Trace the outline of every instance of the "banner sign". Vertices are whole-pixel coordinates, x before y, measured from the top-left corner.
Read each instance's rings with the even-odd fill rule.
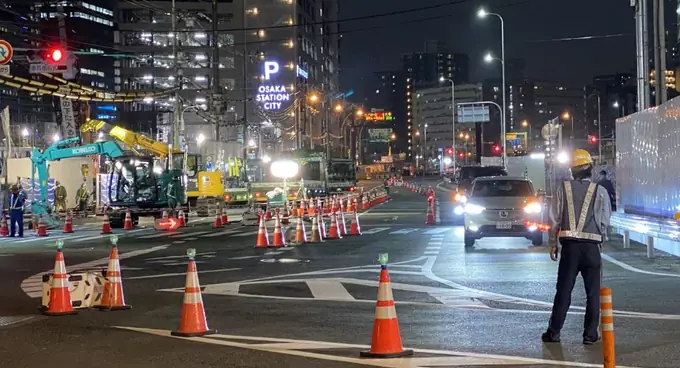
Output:
[[[389,142],[392,133],[392,129],[368,129],[369,137],[369,142],[383,142],[385,143]]]

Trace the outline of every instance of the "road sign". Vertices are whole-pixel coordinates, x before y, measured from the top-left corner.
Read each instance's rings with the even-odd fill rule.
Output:
[[[0,40],[0,65],[2,65],[6,64],[12,59],[13,55],[13,49],[10,43],[4,40]]]
[[[459,123],[484,123],[490,121],[490,117],[489,106],[483,105],[468,105],[464,106],[457,106],[457,117],[456,121]]]
[[[10,66],[8,65],[0,65],[0,74],[10,75]]]
[[[66,65],[56,65],[41,63],[31,63],[29,67],[29,74],[54,73],[63,73],[68,70]]]

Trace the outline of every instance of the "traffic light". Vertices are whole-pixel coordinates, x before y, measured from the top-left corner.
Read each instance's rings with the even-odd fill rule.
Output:
[[[496,144],[492,147],[492,149],[494,154],[499,154],[501,151],[501,149],[500,145]]]
[[[589,143],[593,144],[597,144],[598,142],[598,137],[594,135],[589,135],[588,138]]]
[[[58,47],[53,47],[55,48],[50,48],[47,52],[44,58],[47,62],[54,64],[60,64],[64,62],[66,56],[64,50]]]
[[[447,148],[446,153],[449,156],[453,156],[453,149],[451,148]]]
[[[464,153],[462,152],[460,152],[458,156],[460,157],[458,158],[464,158]]]

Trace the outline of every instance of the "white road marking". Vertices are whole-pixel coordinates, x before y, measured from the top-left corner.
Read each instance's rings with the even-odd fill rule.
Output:
[[[195,237],[191,237],[193,238],[188,238],[185,240],[190,241],[194,241],[199,239]]]
[[[441,248],[442,247],[434,246],[429,246],[425,248],[427,249],[425,250],[440,250]]]
[[[174,244],[182,244],[186,242],[187,241],[181,240],[178,240],[176,241],[171,242]]]
[[[341,283],[333,280],[311,280],[306,282],[313,296],[318,299],[337,300],[356,300],[345,288]]]
[[[650,275],[657,276],[671,277],[680,278],[680,274],[665,273],[657,272],[642,270],[615,259],[608,255],[603,253],[602,258],[612,263],[629,271],[637,273]]]
[[[438,357],[421,357],[390,359],[365,359],[338,355],[296,350],[293,349],[317,350],[348,349],[365,350],[370,347],[365,345],[289,339],[216,334],[203,337],[184,338],[171,336],[169,330],[119,326],[112,326],[118,329],[189,341],[275,353],[308,358],[370,366],[398,368],[432,366],[466,366],[477,365],[481,366],[502,365],[550,365],[566,367],[575,367],[600,368],[603,364],[595,364],[522,357],[493,354],[474,353],[445,350],[423,349],[414,348],[417,355],[442,355]],[[246,343],[242,341],[253,341],[253,343]],[[619,366],[619,368],[631,368],[629,367]]]
[[[239,231],[235,229],[228,229],[230,230],[226,230],[215,233],[204,235],[200,236],[203,237],[215,237],[222,236],[235,233]]]
[[[284,252],[278,251],[270,251],[263,254],[266,256],[270,256],[282,254]]]
[[[423,253],[426,255],[438,255],[439,253],[440,252],[432,251],[427,251]]]
[[[182,234],[176,233],[175,233],[171,235],[170,236],[171,239],[179,239],[188,237],[197,236],[210,233],[210,231],[203,231],[201,232],[191,232]]]
[[[165,237],[169,236],[171,233],[164,232],[166,233],[159,233],[148,235],[137,237],[137,239],[152,239],[156,238]]]
[[[451,228],[433,228],[423,233],[424,235],[441,234],[447,232],[451,230]]]
[[[374,234],[384,231],[391,229],[388,227],[376,227],[378,228],[374,228],[362,231],[362,234]]]
[[[182,276],[186,276],[186,273],[177,273],[159,274],[142,276],[130,277],[123,277],[127,280],[146,279],[159,278],[167,277]],[[228,269],[207,270],[205,271],[198,271],[199,274],[211,273],[226,272],[239,270],[242,268],[230,268]]]
[[[417,228],[406,228],[408,229],[403,229],[391,232],[388,234],[406,234],[420,230]]]
[[[246,232],[238,234],[230,235],[233,237],[240,237],[256,235],[259,232],[255,231],[249,231],[251,232]]]
[[[229,260],[240,260],[247,259],[258,258],[261,256],[244,256],[240,257],[233,257],[227,259]]]

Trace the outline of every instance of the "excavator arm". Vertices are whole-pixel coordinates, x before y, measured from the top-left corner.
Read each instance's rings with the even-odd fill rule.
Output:
[[[51,218],[47,210],[49,208],[48,201],[48,182],[49,176],[47,163],[50,161],[93,155],[104,155],[113,158],[124,156],[124,152],[117,143],[112,141],[98,142],[81,146],[67,147],[72,144],[80,141],[80,137],[75,137],[68,139],[56,142],[49,146],[44,151],[34,148],[31,153],[32,170],[31,175],[31,182],[35,183],[35,174],[37,171],[40,188],[40,198],[32,202],[31,207],[34,215],[43,215],[50,225],[55,226],[56,219]]]
[[[90,119],[81,126],[81,132],[103,132],[124,143],[132,149],[139,147],[151,152],[158,157],[165,157],[169,155],[170,149],[169,145],[153,140],[142,135],[121,127],[110,124],[100,120],[94,120]],[[171,150],[173,154],[183,154],[182,150],[175,149]]]

